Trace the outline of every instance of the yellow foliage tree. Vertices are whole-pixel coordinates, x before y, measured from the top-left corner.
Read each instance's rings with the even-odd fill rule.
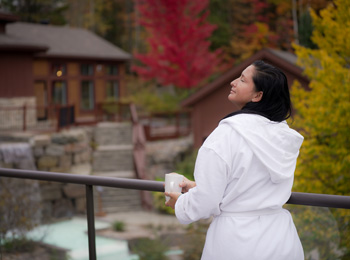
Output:
[[[293,104],[296,110],[296,115],[292,123],[303,135],[305,139],[301,149],[295,174],[294,191],[344,195],[350,195],[350,49],[350,0],[335,0],[333,4],[320,11],[319,15],[311,9],[314,29],[312,39],[319,49],[310,49],[300,46],[294,45],[298,58],[298,62],[310,80],[309,90],[305,90],[297,83],[293,84],[292,93]],[[304,246],[311,250],[318,247],[321,259],[350,259],[350,215],[349,210],[337,210],[331,209],[331,217],[326,217],[317,213],[311,208],[305,208],[301,214],[295,218],[300,236]],[[336,228],[332,230],[325,229],[327,221],[336,220]],[[312,241],[313,245],[308,245],[305,241]],[[320,243],[320,238],[325,238],[324,242]],[[341,238],[339,242],[335,242],[337,237]],[[326,234],[322,234],[322,230],[327,230]],[[314,232],[310,229],[317,226]]]
[[[337,0],[334,5],[329,6],[320,12],[318,17],[315,12],[311,12],[314,28],[312,39],[319,49],[314,50],[295,45],[298,62],[310,80],[310,90],[304,90],[296,83],[292,90],[293,103],[297,113],[293,124],[299,128],[305,138],[301,151],[296,172],[296,183],[295,187],[298,191],[323,193],[343,195],[350,195],[350,92],[350,0]]]

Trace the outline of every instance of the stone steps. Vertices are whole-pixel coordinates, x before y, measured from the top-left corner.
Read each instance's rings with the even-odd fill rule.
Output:
[[[141,198],[141,194],[139,190],[124,189],[120,188],[106,187],[96,187],[94,192],[95,196],[95,211],[97,212],[99,209],[97,202],[102,202],[102,211],[106,213],[111,213],[127,211],[136,211],[142,209]],[[99,176],[121,178],[135,178],[135,171],[118,171],[116,172],[95,172],[95,176]]]
[[[96,150],[93,153],[93,171],[103,172],[118,171],[130,171],[134,169],[133,158],[133,149],[132,145],[128,145],[124,144],[125,145],[112,145],[98,146]]]
[[[131,170],[133,171],[117,171],[95,172],[92,174],[96,176],[107,177],[126,178],[136,178],[135,173],[135,171]]]
[[[95,211],[99,211],[99,207],[98,203],[102,202],[102,208],[104,213],[110,213],[126,211],[136,211],[142,209],[141,198],[141,194],[139,190],[132,190],[116,188],[108,187],[103,187],[103,189],[98,192],[97,190],[94,192],[95,196]]]
[[[130,122],[124,123],[104,122],[98,124],[95,133],[94,139],[97,145],[97,147],[93,153],[93,162],[92,166],[93,170],[93,175],[100,176],[122,178],[136,178],[134,167],[133,155],[132,132],[132,126]],[[136,211],[142,209],[141,194],[140,190],[133,190],[108,187],[95,187],[94,196],[95,194],[95,211],[98,212],[102,210],[105,213],[111,213],[129,211]]]
[[[102,122],[97,125],[97,127],[95,133],[95,142],[99,145],[116,145],[131,144],[132,142],[132,126],[130,122]]]

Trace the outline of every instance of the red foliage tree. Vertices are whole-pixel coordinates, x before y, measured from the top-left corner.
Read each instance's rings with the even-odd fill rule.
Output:
[[[135,54],[135,58],[139,60],[144,65],[134,65],[133,68],[143,79],[156,79],[159,84],[168,85],[172,84],[180,88],[192,88],[197,86],[204,79],[209,77],[220,61],[218,57],[220,50],[213,52],[209,51],[210,43],[208,39],[216,26],[209,24],[206,20],[209,13],[207,9],[208,5],[208,0],[136,0],[136,7],[140,15],[140,23],[145,29],[149,36],[147,40],[149,45],[148,53],[144,54]]]

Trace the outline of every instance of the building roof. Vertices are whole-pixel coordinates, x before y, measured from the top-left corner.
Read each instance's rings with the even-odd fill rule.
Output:
[[[0,51],[32,52],[36,52],[45,51],[48,49],[48,46],[42,44],[38,44],[34,42],[28,41],[19,37],[15,36],[10,36],[6,34],[6,29],[5,31],[6,24],[15,22],[19,20],[19,17],[5,11],[0,8]]]
[[[267,60],[272,63],[278,67],[283,71],[288,71],[291,73],[303,78],[307,81],[306,77],[302,76],[302,69],[296,65],[297,57],[293,54],[288,52],[266,48],[258,52],[252,56],[236,66],[235,66],[224,73],[219,77],[210,83],[204,86],[181,103],[181,107],[188,107],[193,105],[204,98],[212,93],[216,90],[234,79],[238,75],[248,66],[256,60]]]
[[[111,43],[89,31],[85,29],[77,28],[73,28],[65,26],[59,26],[38,24],[19,22],[6,24],[6,34],[0,36],[0,46],[5,45],[12,44],[20,47],[22,42],[25,45],[41,47],[47,47],[47,51],[36,55],[53,58],[75,58],[92,59],[115,60],[127,60],[131,59],[131,55]]]
[[[0,7],[0,23],[5,24],[10,22],[14,22],[19,20],[19,17],[15,15],[11,14],[13,13],[8,12],[5,10],[1,8],[1,5]]]
[[[47,45],[39,44],[35,42],[29,41],[25,39],[12,35],[0,34],[0,50],[12,51],[21,52],[43,52],[48,50],[49,48]]]

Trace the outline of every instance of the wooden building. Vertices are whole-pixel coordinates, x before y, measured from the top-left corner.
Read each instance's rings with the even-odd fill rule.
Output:
[[[0,13],[0,106],[19,106],[25,104],[36,106],[63,105],[75,105],[75,116],[77,120],[92,117],[97,104],[111,97],[117,100],[125,94],[125,84],[124,80],[126,62],[131,59],[131,55],[89,31],[84,29],[49,25],[18,22],[14,16]],[[46,116],[42,109],[36,116],[41,118]]]
[[[237,110],[237,109],[233,104],[229,102],[227,98],[231,89],[230,82],[239,77],[242,71],[248,66],[256,60],[262,60],[279,68],[286,74],[289,86],[291,86],[295,80],[298,80],[302,86],[307,87],[310,81],[302,74],[302,69],[296,65],[296,56],[287,52],[270,49],[263,49],[241,63],[229,70],[212,82],[199,89],[199,90],[181,103],[183,107],[192,109],[191,123],[192,127],[195,148],[199,148],[205,139],[216,127],[221,119],[228,114]]]

